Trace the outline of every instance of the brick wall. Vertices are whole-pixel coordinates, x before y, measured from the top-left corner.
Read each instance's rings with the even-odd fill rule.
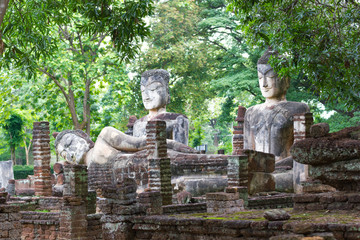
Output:
[[[0,239],[20,239],[21,233],[21,222],[20,224],[21,215],[19,212],[19,207],[17,206],[11,206],[7,204],[1,204],[0,207]]]
[[[59,218],[60,214],[55,212],[42,212],[25,211],[21,212],[22,216],[21,221],[22,226],[21,239],[25,240],[38,239],[44,239],[53,240],[57,239],[58,235],[59,227]]]

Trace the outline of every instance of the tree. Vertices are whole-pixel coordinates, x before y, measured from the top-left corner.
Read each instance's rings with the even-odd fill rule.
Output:
[[[75,16],[81,16],[86,20],[76,25],[89,35],[100,33],[110,36],[118,52],[120,52],[122,59],[127,60],[133,58],[138,49],[137,41],[150,34],[143,17],[151,14],[152,10],[152,0],[137,1],[137,0],[124,1],[106,0],[92,0],[88,1],[66,0],[55,1],[49,0],[41,1],[31,0],[21,3],[17,0],[13,0],[9,5],[1,28],[2,32],[4,49],[0,66],[9,66],[14,65],[29,73],[34,74],[37,68],[37,63],[40,59],[49,57],[58,47],[59,39],[51,35],[54,25],[60,25],[64,26],[72,22]]]
[[[16,163],[16,159],[15,152],[16,148],[20,145],[23,139],[23,127],[24,123],[20,115],[16,113],[12,113],[9,118],[5,120],[4,124],[2,126],[3,128],[6,132],[6,141],[7,141],[11,151],[11,159],[14,166]]]
[[[74,129],[84,129],[90,135],[91,106],[95,102],[91,95],[100,92],[93,87],[96,82],[101,87],[108,73],[122,67],[123,62],[133,58],[138,49],[137,42],[150,33],[143,18],[152,12],[151,1],[104,1],[88,1],[82,4],[71,0],[66,7],[52,1],[46,1],[34,13],[32,9],[40,3],[32,0],[20,6],[15,0],[9,9],[15,14],[4,22],[4,42],[6,46],[3,57],[3,64],[14,64],[22,69],[26,70],[35,82],[40,82],[35,74],[39,72],[47,76],[49,81],[45,81],[45,85],[51,88],[44,88],[52,92],[56,86],[63,96],[70,114]],[[52,99],[47,98],[46,104],[57,102],[57,96],[52,95]],[[35,20],[40,20],[31,29],[28,35],[29,26]],[[20,22],[24,23],[17,29],[13,28]],[[15,41],[13,37],[20,38],[21,41]],[[112,44],[116,47],[116,51],[112,50]],[[58,104],[54,104],[50,107],[56,108]],[[44,18],[47,22],[43,23]]]
[[[174,0],[175,1],[158,2],[155,11],[155,15],[151,20],[152,35],[148,42],[148,48],[139,56],[134,72],[141,73],[148,69],[163,68],[170,72],[171,76],[170,82],[171,96],[171,102],[168,107],[169,111],[181,113],[185,113],[191,118],[198,115],[206,110],[205,100],[210,98],[214,95],[209,87],[209,83],[212,78],[212,73],[216,67],[217,63],[215,60],[213,48],[203,41],[199,35],[197,25],[201,20],[200,13],[200,9],[196,2],[191,0],[184,1]],[[139,77],[135,78],[134,90],[137,94],[132,101],[141,107],[140,95],[138,83]]]
[[[283,76],[293,73],[312,83],[309,90],[318,93],[324,102],[331,102],[333,107],[340,105],[344,106],[346,110],[359,111],[360,94],[356,89],[359,82],[359,74],[360,48],[358,41],[360,20],[358,16],[360,5],[357,1],[342,1],[336,0],[318,1],[306,0],[302,1],[294,0],[262,0],[258,1],[252,0],[231,0],[228,9],[236,14],[239,18],[241,28],[247,37],[249,43],[255,46],[271,46],[287,57],[287,65],[282,64],[279,59],[272,59],[271,63],[278,71]]]

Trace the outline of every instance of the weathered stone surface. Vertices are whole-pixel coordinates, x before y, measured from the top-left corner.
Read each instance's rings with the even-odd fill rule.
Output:
[[[300,141],[294,144],[291,150],[295,161],[312,165],[310,172],[310,176],[315,179],[321,180],[322,183],[327,184],[339,190],[348,191],[358,191],[360,188],[360,144],[360,140],[352,139],[352,133],[358,131],[359,127],[347,128],[335,133],[330,134],[329,137],[311,138]]]
[[[310,131],[310,136],[314,138],[324,137],[328,135],[330,128],[328,123],[319,123],[311,126]]]
[[[84,164],[87,152],[94,146],[93,142],[87,134],[80,130],[66,130],[58,134],[55,141],[55,148],[57,153],[68,162],[75,164]],[[56,167],[56,171],[61,172],[61,166]]]
[[[273,174],[275,181],[275,187],[276,191],[283,192],[293,192],[294,187],[293,182],[293,172],[291,171],[285,171],[287,172],[273,173]]]
[[[271,237],[269,240],[302,240],[304,237],[304,235],[298,234],[283,234],[285,235],[280,235]]]
[[[13,164],[11,160],[7,161],[0,161],[0,188],[6,188],[10,179],[14,179],[13,168]]]
[[[272,154],[250,150],[245,150],[245,152],[248,156],[248,171],[251,172],[261,172],[270,173],[274,171],[275,169],[275,156]]]
[[[309,164],[315,166],[324,164],[328,164],[334,162],[351,160],[360,158],[360,140],[352,139],[351,134],[356,131],[360,130],[360,127],[352,127],[350,128],[346,128],[338,132],[332,133],[328,137],[316,138],[309,138],[298,142],[293,145],[290,151],[295,161],[306,164]]]
[[[251,173],[249,173],[249,188],[248,190],[250,195],[251,195],[258,192],[265,192],[274,191],[275,189],[275,180],[273,175],[269,173],[255,172]]]
[[[286,220],[290,219],[291,215],[284,210],[280,209],[271,209],[273,210],[269,210],[264,213],[264,218],[265,218],[270,221],[279,221]]]
[[[344,191],[360,191],[360,158],[358,159],[345,161],[341,161],[328,164],[313,166],[310,170],[310,177],[321,180],[325,184],[332,186],[339,190]]]

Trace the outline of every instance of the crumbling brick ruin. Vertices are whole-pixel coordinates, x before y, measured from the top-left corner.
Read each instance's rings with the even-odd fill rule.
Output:
[[[49,136],[48,123],[44,122],[34,124],[37,144],[34,153],[36,157],[35,196],[10,196],[5,192],[0,192],[0,239],[88,239],[92,240],[109,239],[227,239],[301,239],[305,237],[312,239],[360,239],[359,221],[360,198],[358,193],[347,193],[335,192],[290,194],[267,191],[274,186],[258,186],[254,183],[255,175],[266,176],[274,171],[275,165],[273,156],[254,151],[235,151],[236,155],[179,154],[173,158],[167,154],[165,136],[165,121],[150,121],[147,126],[147,150],[134,155],[131,162],[127,156],[121,156],[115,161],[102,165],[95,164],[88,168],[84,165],[63,165],[57,174],[62,174],[63,190],[61,197],[52,187],[49,166]],[[197,203],[177,204],[172,182],[174,176],[204,174],[225,177],[226,181],[222,192],[205,192],[203,198],[195,197]],[[284,208],[292,214],[290,219],[280,217],[273,219],[264,218],[264,209],[277,209]],[[299,116],[295,123],[303,122],[307,125],[306,116]],[[295,138],[303,139],[307,135],[295,128],[298,133]],[[120,165],[121,160],[129,161],[129,165]],[[241,128],[237,127],[236,134],[241,134]],[[312,211],[317,221],[312,222]],[[258,189],[254,195],[249,195],[254,189]],[[304,191],[308,185],[315,186],[305,182]],[[241,145],[241,141],[233,143]]]

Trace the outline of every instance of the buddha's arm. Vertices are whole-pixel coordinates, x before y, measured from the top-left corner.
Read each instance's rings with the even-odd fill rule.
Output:
[[[176,141],[169,139],[167,139],[167,146],[168,148],[178,152],[189,153],[199,153],[198,151],[186,145]]]
[[[146,141],[145,137],[136,137],[127,135],[124,133],[112,127],[105,127],[101,132],[98,137],[99,138],[103,138],[101,139],[107,143],[107,144],[116,149],[122,151],[137,151],[145,149],[146,145]]]

